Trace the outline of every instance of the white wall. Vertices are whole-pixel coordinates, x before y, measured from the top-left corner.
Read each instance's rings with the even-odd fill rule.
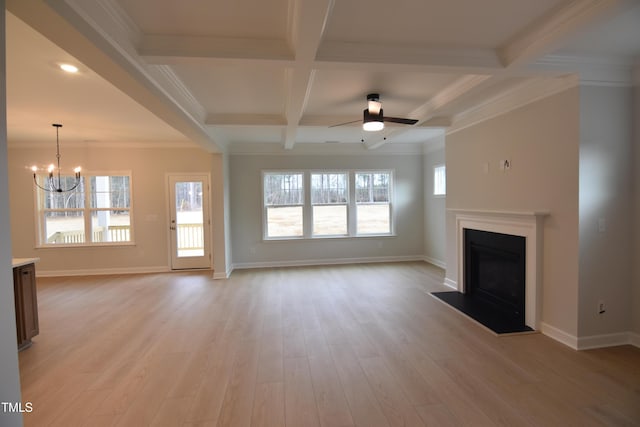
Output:
[[[424,222],[422,155],[377,155],[363,152],[359,155],[231,155],[230,161],[231,211],[233,215],[231,227],[233,259],[234,266],[238,267],[298,264],[352,260],[396,259],[407,258],[423,259]],[[346,238],[285,241],[262,241],[261,171],[276,169],[395,169],[395,190],[396,237]]]
[[[444,136],[441,141],[437,141],[436,148],[428,148],[424,155],[424,168],[425,214],[424,223],[425,231],[424,254],[427,261],[444,268],[446,264],[446,197],[433,195],[434,179],[433,171],[435,166],[445,164],[445,159]]]
[[[211,191],[212,201],[212,227],[213,237],[212,242],[213,258],[214,278],[228,278],[228,270],[227,266],[229,262],[227,258],[231,255],[227,250],[229,236],[228,231],[228,199],[227,197],[228,179],[225,173],[225,155],[220,154],[212,155],[212,187]]]
[[[199,148],[67,148],[62,147],[62,167],[80,164],[85,170],[101,172],[120,171],[132,171],[132,181],[135,245],[111,247],[52,248],[36,249],[34,202],[32,174],[27,168],[32,163],[49,163],[55,154],[55,149],[21,148],[20,143],[12,141],[9,150],[9,176],[11,203],[11,225],[14,236],[13,253],[16,257],[40,257],[36,271],[46,274],[72,274],[98,272],[107,273],[111,272],[164,271],[169,269],[167,184],[166,173],[210,173],[212,182],[212,210],[213,238],[212,247],[221,261],[219,266],[214,258],[215,267],[224,270],[224,197],[222,165],[222,155],[209,153]]]
[[[624,332],[631,330],[632,234],[631,212],[633,205],[632,182],[632,88],[580,86],[580,140],[579,263],[579,298],[578,337],[583,337]],[[598,314],[598,304],[601,300],[605,303],[606,313]]]
[[[6,91],[1,89],[0,94],[0,382],[0,402],[21,402],[20,382],[18,368],[17,345],[12,269],[11,264],[11,233],[9,216],[8,169],[6,111]],[[5,11],[4,0],[0,0],[0,84],[3,88],[6,82],[5,65]],[[22,417],[20,413],[11,414],[3,413],[0,407],[0,425],[4,427],[22,426]]]
[[[552,328],[573,336],[578,335],[578,213],[579,91],[575,88],[543,99],[492,119],[448,135],[446,139],[447,191],[446,208],[515,211],[549,211],[550,215],[545,219],[544,238],[543,311],[542,315],[543,327]],[[457,255],[455,249],[455,222],[453,214],[447,213],[447,279],[457,282]],[[511,159],[512,169],[503,173],[497,168],[500,159]],[[489,169],[485,174],[486,163]]]

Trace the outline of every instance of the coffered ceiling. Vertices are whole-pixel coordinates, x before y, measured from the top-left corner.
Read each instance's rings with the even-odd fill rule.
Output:
[[[292,151],[313,144],[355,144],[371,149],[391,144],[421,144],[497,111],[566,86],[569,74],[580,72],[580,78],[610,84],[631,84],[631,67],[640,54],[640,2],[633,0],[407,0],[388,1],[376,0],[131,0],[7,0],[8,126],[10,141],[36,141],[51,137],[50,122],[66,120],[66,135],[76,141],[198,144],[211,151],[262,150],[269,146]],[[382,132],[363,132],[361,122],[367,94],[379,92],[385,115],[418,119],[416,126],[388,124]],[[55,64],[68,61],[81,67],[77,76],[62,75]]]

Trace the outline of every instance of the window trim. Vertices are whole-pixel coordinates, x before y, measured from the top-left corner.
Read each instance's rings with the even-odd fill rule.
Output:
[[[440,164],[435,164],[433,167],[433,184],[432,195],[436,198],[445,198],[446,196],[446,164],[442,163],[438,163]],[[436,178],[437,170],[441,168],[444,170],[444,188],[442,193],[436,193]]]
[[[35,223],[35,241],[34,248],[39,249],[106,247],[135,246],[134,207],[134,186],[133,182],[132,171],[128,170],[126,171],[84,171],[81,178],[85,180],[85,186],[90,185],[90,178],[98,176],[127,176],[129,179],[129,205],[128,209],[130,222],[129,223],[129,232],[130,240],[125,242],[96,242],[86,241],[82,243],[59,243],[55,244],[43,243],[43,235],[46,229],[44,212],[45,210],[40,208],[40,200],[39,192],[45,191],[33,186],[33,192]],[[50,212],[61,211],[83,211],[83,217],[85,235],[86,233],[92,234],[92,228],[91,224],[93,212],[115,210],[107,208],[91,208],[91,192],[85,191],[84,198],[84,208],[80,209],[48,209],[46,211]],[[38,175],[47,176],[47,174],[43,173]]]
[[[305,211],[307,204],[308,191],[306,189],[306,182],[307,178],[304,170],[290,169],[284,170],[261,170],[261,177],[260,189],[261,193],[262,215],[262,235],[263,241],[292,240],[299,240],[305,238],[307,225],[305,219],[306,216]],[[270,174],[278,174],[282,175],[291,174],[302,174],[302,180],[303,200],[302,204],[288,205],[278,205],[281,207],[302,207],[302,236],[280,236],[268,237],[268,207],[265,202],[265,190],[264,186],[265,182],[265,177]]]
[[[395,169],[384,168],[358,169],[314,169],[266,169],[261,171],[261,181],[260,185],[262,209],[262,240],[266,242],[306,240],[351,239],[396,237],[395,214]],[[265,194],[264,187],[266,174],[293,174],[302,172],[304,197],[303,210],[303,236],[268,237],[267,207],[265,203]],[[346,173],[348,182],[347,225],[347,234],[341,235],[313,235],[313,205],[311,201],[311,175],[315,173]],[[358,173],[386,173],[390,174],[389,197],[389,233],[357,233],[357,206],[355,194],[356,190],[356,180],[354,176]]]

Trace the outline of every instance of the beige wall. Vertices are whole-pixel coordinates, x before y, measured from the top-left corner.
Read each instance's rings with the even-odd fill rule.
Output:
[[[222,185],[222,155],[211,154],[197,148],[91,148],[62,148],[62,167],[80,164],[85,170],[99,172],[122,171],[132,171],[132,182],[135,241],[134,246],[35,249],[34,191],[31,173],[26,167],[34,162],[44,164],[52,161],[55,154],[54,149],[33,148],[19,148],[19,142],[12,142],[9,152],[9,175],[11,206],[11,226],[14,236],[13,255],[17,257],[39,257],[38,270],[44,273],[61,274],[71,274],[84,271],[106,272],[141,271],[160,271],[169,269],[166,173],[209,173],[212,180],[212,219],[214,234],[212,247],[218,259],[214,259],[214,266],[223,270],[225,265],[224,248],[223,190]]]
[[[633,205],[632,182],[632,89],[624,87],[580,86],[580,140],[579,265],[579,299],[578,336],[582,338],[629,331],[631,327],[632,267],[632,226],[631,213]],[[597,313],[600,300],[605,303],[606,312],[602,314]]]
[[[446,142],[447,188],[446,208],[518,211],[549,211],[544,227],[543,323],[575,336],[578,330],[578,210],[579,90],[575,88],[546,98],[495,118],[448,135]],[[452,214],[447,214],[447,278],[457,282],[457,264],[455,248],[455,222]],[[498,171],[499,159],[510,159],[513,167],[507,172]],[[487,162],[490,166],[487,174],[483,168]]]
[[[444,137],[441,145],[443,147],[426,152],[424,156],[424,185],[425,193],[424,197],[425,207],[425,216],[424,221],[425,233],[424,252],[426,260],[440,266],[444,266],[446,257],[446,197],[438,196],[433,196],[434,177],[433,170],[436,165],[445,164],[445,158]]]

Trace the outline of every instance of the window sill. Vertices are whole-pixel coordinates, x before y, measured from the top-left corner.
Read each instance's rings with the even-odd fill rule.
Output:
[[[106,247],[119,247],[136,246],[135,242],[115,242],[111,243],[102,243],[80,244],[58,244],[40,245],[36,245],[34,249],[46,249],[69,248],[83,248]]]

